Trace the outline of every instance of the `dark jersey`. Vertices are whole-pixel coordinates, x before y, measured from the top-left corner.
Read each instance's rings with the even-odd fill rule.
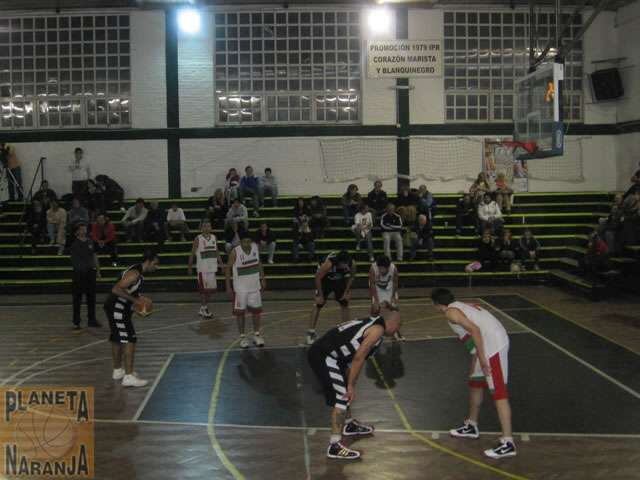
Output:
[[[135,264],[123,271],[120,277],[120,281],[125,276],[127,272],[134,270],[138,272],[139,274],[137,281],[126,290],[132,297],[138,297],[140,293],[139,293],[144,281],[142,265],[140,264]],[[121,310],[130,309],[132,304],[128,299],[119,297],[112,293],[111,292],[105,304],[117,305],[116,309]]]
[[[385,328],[384,318],[380,316],[366,318],[350,321],[337,326],[329,331],[315,342],[314,346],[316,346],[342,363],[348,364],[352,362],[354,356],[361,344],[365,333],[368,328],[374,325],[380,325]],[[369,352],[367,358],[372,355],[383,342],[382,336]]]
[[[339,264],[337,258],[337,254],[333,252],[326,257],[325,261],[331,261],[331,268],[324,278],[324,279],[334,281],[345,281],[351,277],[353,272],[353,261],[351,261],[349,265]]]

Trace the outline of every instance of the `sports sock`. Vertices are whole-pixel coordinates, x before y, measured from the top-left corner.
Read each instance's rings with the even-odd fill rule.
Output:
[[[316,330],[314,329],[308,329],[308,333],[309,333],[311,334],[316,332]]]
[[[509,436],[511,437],[502,437],[503,442],[509,442],[513,444],[514,443],[513,438],[513,437]]]
[[[255,331],[254,334],[256,336],[260,336],[260,332],[259,331]]]
[[[470,419],[467,419],[467,423],[468,423],[477,428],[478,427],[478,423],[477,422]]]
[[[336,435],[332,434],[330,437],[330,443],[332,444],[339,443],[341,440],[341,435],[337,434]]]

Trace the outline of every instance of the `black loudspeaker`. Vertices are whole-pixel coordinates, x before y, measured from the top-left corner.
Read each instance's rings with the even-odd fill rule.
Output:
[[[597,70],[590,75],[593,95],[595,101],[613,100],[622,97],[624,94],[624,89],[618,68],[611,68],[609,69]]]

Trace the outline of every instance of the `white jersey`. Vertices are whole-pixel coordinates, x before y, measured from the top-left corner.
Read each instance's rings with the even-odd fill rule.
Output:
[[[196,238],[197,244],[196,252],[197,266],[197,271],[205,273],[216,272],[218,268],[218,252],[217,239],[214,234],[210,234],[208,240],[203,234],[199,234]]]
[[[491,357],[509,346],[509,338],[505,329],[495,316],[488,311],[478,306],[456,301],[447,306],[453,308],[460,310],[467,318],[470,321],[480,329],[483,341],[485,353],[487,357]],[[449,323],[450,327],[465,344],[471,353],[476,353],[474,345],[469,333],[461,325]]]
[[[234,291],[239,292],[253,292],[261,290],[260,279],[260,269],[259,250],[256,244],[252,242],[250,251],[248,254],[244,252],[241,245],[236,246],[233,251],[235,252],[235,261],[233,265],[233,283]]]
[[[397,269],[394,263],[391,263],[386,274],[385,275],[381,275],[379,268],[376,263],[373,263],[371,268],[372,268],[374,275],[374,283],[377,289],[391,292],[393,289],[393,282]]]

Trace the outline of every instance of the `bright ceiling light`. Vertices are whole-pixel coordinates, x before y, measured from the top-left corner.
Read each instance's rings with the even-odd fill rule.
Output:
[[[193,9],[184,9],[179,11],[178,16],[178,25],[181,31],[186,33],[193,34],[199,32],[201,27],[201,21],[200,14],[197,10]]]
[[[383,33],[389,33],[391,28],[391,13],[389,9],[384,7],[381,7],[370,10],[368,14],[368,22],[369,28],[372,33],[382,34]]]

